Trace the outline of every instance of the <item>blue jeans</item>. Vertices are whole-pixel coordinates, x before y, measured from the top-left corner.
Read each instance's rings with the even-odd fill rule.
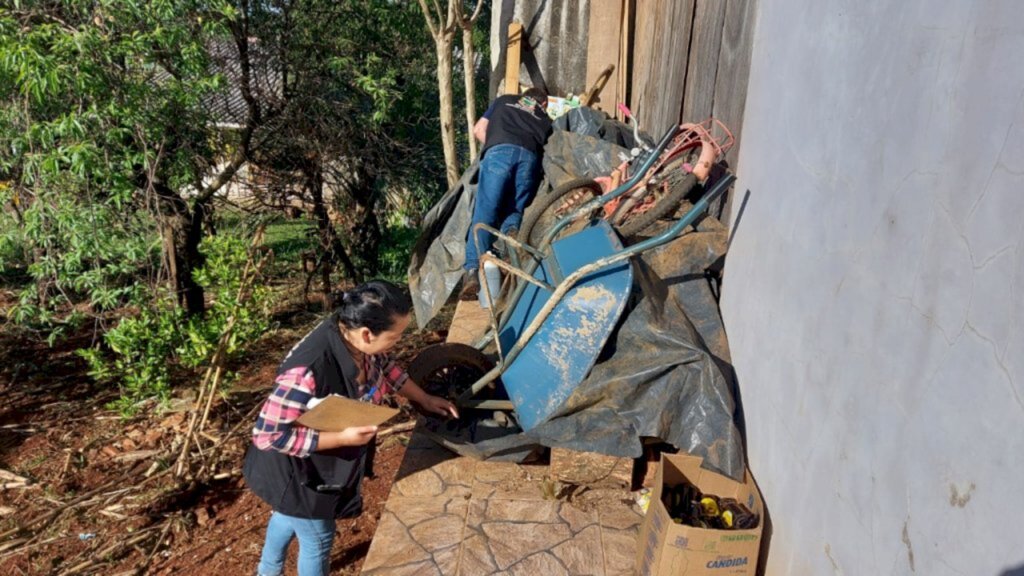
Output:
[[[520,227],[524,211],[534,195],[540,179],[541,163],[538,156],[522,147],[511,144],[500,144],[486,150],[480,165],[480,173],[470,229],[467,239],[464,269],[474,273],[479,265],[479,254],[473,236],[473,226],[478,223],[484,223],[498,229],[503,233]],[[489,250],[494,240],[493,234],[482,231],[478,233],[481,253]]]
[[[296,535],[299,541],[298,570],[299,576],[327,576],[329,572],[330,555],[335,531],[335,520],[307,519],[288,516],[274,511],[270,518],[258,570],[259,576],[277,576],[282,575],[288,546]]]

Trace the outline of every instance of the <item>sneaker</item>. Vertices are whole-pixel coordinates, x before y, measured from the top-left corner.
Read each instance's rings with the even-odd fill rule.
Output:
[[[471,301],[477,299],[480,288],[480,283],[476,271],[465,271],[462,282],[462,288],[459,294],[459,300],[464,301]]]

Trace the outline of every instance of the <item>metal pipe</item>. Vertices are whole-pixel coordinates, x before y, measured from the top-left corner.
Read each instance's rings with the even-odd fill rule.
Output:
[[[520,278],[550,292],[554,290],[553,286],[526,274],[523,270],[516,267],[492,255],[485,254],[481,259],[481,263],[488,261],[511,274]]]
[[[459,407],[471,409],[493,410],[514,411],[514,406],[512,402],[508,400],[468,400],[459,404]]]
[[[479,236],[478,232],[482,230],[486,231],[506,242],[506,244],[511,243],[515,248],[520,248],[529,253],[537,260],[541,260],[545,257],[544,253],[531,246],[525,244],[510,236],[499,231],[491,226],[484,223],[476,223],[473,228],[473,240],[479,255],[480,253]]]

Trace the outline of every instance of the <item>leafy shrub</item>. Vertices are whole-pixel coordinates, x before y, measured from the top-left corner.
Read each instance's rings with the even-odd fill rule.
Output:
[[[398,225],[396,226],[389,226],[385,229],[383,241],[380,250],[380,275],[389,280],[404,284],[407,280],[407,271],[410,261],[410,256],[420,231],[415,228]]]
[[[194,273],[195,280],[204,287],[211,298],[205,314],[190,317],[175,304],[174,295],[166,292],[146,291],[147,303],[141,305],[138,315],[124,319],[103,336],[109,355],[95,349],[80,350],[79,354],[89,362],[91,376],[100,381],[119,383],[121,396],[114,406],[124,414],[132,414],[141,402],[148,399],[166,400],[170,392],[175,368],[182,370],[191,377],[198,378],[201,367],[210,365],[223,335],[231,322],[231,329],[225,345],[226,360],[236,355],[245,345],[257,339],[269,329],[271,294],[267,287],[252,279],[255,274],[246,242],[238,236],[220,235],[205,239],[200,247],[205,257],[205,265]]]

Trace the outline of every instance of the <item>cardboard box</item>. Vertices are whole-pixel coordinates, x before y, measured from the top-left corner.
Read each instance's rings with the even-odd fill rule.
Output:
[[[740,483],[722,475],[701,468],[702,458],[696,456],[663,454],[656,475],[655,487],[641,530],[636,564],[639,575],[755,575],[757,568],[759,551],[765,515],[761,496],[747,469],[744,474],[744,482]],[[757,528],[746,530],[712,530],[674,523],[662,501],[662,495],[666,486],[671,487],[688,481],[704,493],[734,498],[760,517]]]

